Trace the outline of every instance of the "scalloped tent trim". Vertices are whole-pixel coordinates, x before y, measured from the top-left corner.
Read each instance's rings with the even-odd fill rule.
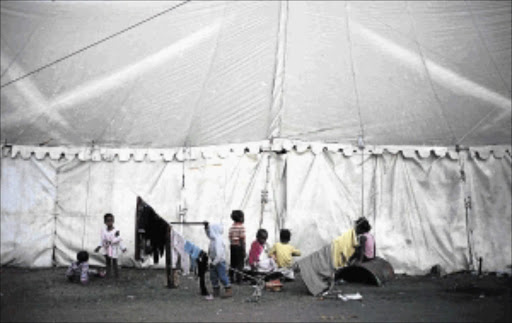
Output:
[[[1,145],[3,157],[30,159],[32,156],[39,160],[47,158],[54,160],[64,159],[69,160],[76,159],[82,161],[102,161],[111,162],[115,160],[122,162],[132,161],[139,162],[148,161],[152,162],[161,161],[165,162],[217,158],[225,159],[233,155],[240,156],[247,154],[258,154],[262,152],[282,152],[295,151],[299,153],[310,152],[317,155],[323,152],[338,152],[347,157],[363,153],[374,155],[390,154],[392,155],[401,154],[406,158],[417,158],[424,159],[433,156],[439,158],[446,157],[457,161],[459,154],[455,148],[439,147],[389,146],[369,146],[362,150],[355,146],[338,144],[287,140],[278,139],[272,142],[266,141],[215,146],[193,147],[183,147],[166,149],[122,148],[90,147],[47,147],[16,145]],[[491,155],[499,159],[507,155],[512,157],[512,146],[502,145],[498,146],[466,147],[472,157],[484,160],[488,159]]]

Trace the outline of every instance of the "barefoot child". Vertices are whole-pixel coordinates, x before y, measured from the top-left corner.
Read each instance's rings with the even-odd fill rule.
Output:
[[[114,223],[114,217],[111,213],[104,214],[104,222],[106,227],[101,230],[100,243],[94,252],[99,252],[100,248],[103,248],[103,253],[106,259],[106,263],[107,277],[111,277],[112,269],[113,267],[115,277],[118,278],[118,262],[117,260],[121,250],[124,253],[127,249],[123,246],[122,241],[119,230],[116,230],[113,225]]]

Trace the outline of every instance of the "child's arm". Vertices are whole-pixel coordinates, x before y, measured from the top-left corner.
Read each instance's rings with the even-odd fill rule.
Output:
[[[360,249],[358,261],[362,262],[365,254],[366,239],[367,240],[366,236],[362,235],[360,238],[359,245],[359,251]]]
[[[299,249],[293,248],[292,252],[292,256],[301,256],[301,251]]]
[[[87,284],[89,279],[88,274],[89,270],[89,266],[88,263],[82,263],[81,268],[80,278],[80,282],[83,284]]]
[[[66,276],[69,277],[73,276],[73,264],[71,264],[68,268],[66,272]]]
[[[103,244],[103,233],[104,232],[100,231],[100,241],[98,245],[95,249],[94,251],[96,252],[100,252],[99,251]]]
[[[121,242],[120,232],[121,231],[117,230],[114,236],[111,241],[111,244],[116,244]]]
[[[269,249],[268,255],[275,260],[276,260],[277,255],[276,248],[276,244],[274,244],[270,250]]]
[[[127,251],[127,249],[122,242],[122,238],[120,236],[120,232],[121,231],[117,230],[113,239],[112,240],[112,244],[119,244],[120,247],[123,253]]]

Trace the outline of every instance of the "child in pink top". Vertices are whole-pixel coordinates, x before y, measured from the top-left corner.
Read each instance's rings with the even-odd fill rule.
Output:
[[[371,226],[368,221],[365,217],[361,217],[356,221],[355,228],[356,233],[358,241],[358,245],[354,254],[351,258],[351,264],[358,262],[364,262],[369,261],[375,258],[375,240],[373,236],[369,231],[371,230]]]
[[[268,237],[268,232],[264,229],[260,229],[257,231],[256,240],[252,244],[250,249],[248,262],[252,270],[260,272],[267,272],[274,271],[277,267],[277,266],[273,258],[269,258],[264,251],[266,242]]]
[[[111,277],[111,269],[113,268],[115,277],[118,278],[118,262],[117,260],[121,250],[124,253],[127,249],[123,246],[122,241],[119,230],[116,230],[113,225],[114,223],[114,217],[111,213],[104,214],[104,222],[106,227],[101,230],[100,237],[101,238],[100,243],[94,252],[99,252],[100,248],[103,248],[103,253],[105,257],[106,261],[107,277]]]

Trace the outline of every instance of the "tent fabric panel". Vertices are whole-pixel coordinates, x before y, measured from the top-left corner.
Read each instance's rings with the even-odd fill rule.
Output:
[[[62,146],[86,146],[94,143],[114,148],[129,147],[171,148],[267,140],[271,133],[290,139],[355,144],[361,134],[368,145],[436,145],[441,146],[511,144],[511,3],[506,1],[390,2],[327,1],[282,3],[253,1],[235,2],[114,2],[106,4],[87,1],[69,2],[29,2],[1,1],[2,85],[119,32],[149,17],[155,17],[12,84],[2,87],[1,140],[10,144]]]
[[[215,145],[227,143],[235,143],[266,139],[270,121],[271,95],[274,78],[274,69],[277,43],[276,39],[277,29],[279,25],[279,2],[226,2],[215,45],[205,78],[202,83],[202,88],[195,103],[191,106],[193,119],[188,130],[188,139],[187,144],[193,146]]]
[[[188,210],[186,217],[187,221],[207,221],[211,223],[221,223],[224,231],[223,235],[226,240],[228,231],[233,222],[230,216],[232,210],[239,209],[245,213],[246,243],[248,248],[255,238],[261,218],[261,191],[265,186],[266,177],[267,159],[264,154],[248,154],[238,157],[232,157],[224,159],[210,159],[203,161],[199,160],[191,162],[186,162],[185,175]],[[190,226],[183,226],[183,234],[194,239],[192,243],[196,243],[199,247],[207,249],[209,241],[202,227]],[[274,240],[275,225],[274,212],[263,214],[262,227],[268,231],[270,237]],[[229,249],[226,256],[229,260]]]
[[[287,25],[283,93],[283,109],[281,137],[293,139],[314,140],[328,140],[333,138],[342,143],[354,142],[359,132],[360,124],[358,113],[356,91],[353,74],[351,70],[350,42],[348,38],[346,2],[314,2],[301,1],[295,2],[288,2],[288,21]],[[319,109],[323,112],[318,113]]]
[[[422,64],[422,53],[414,33],[414,28],[407,10],[408,3],[394,2],[387,4],[376,2],[365,4],[361,2],[349,3],[346,8],[350,13],[350,35],[352,39],[351,46],[357,88],[359,96],[359,106],[365,141],[371,144],[391,144],[396,141],[405,144],[419,145],[426,144],[435,145],[441,142],[452,144],[450,133],[430,84],[430,76]]]
[[[380,145],[398,143],[405,145],[467,145],[510,144],[511,114],[510,88],[500,75],[499,68],[510,60],[511,37],[504,37],[510,30],[510,3],[493,4],[477,3],[471,5],[461,2],[406,2],[341,2],[314,4],[306,2],[290,3],[285,79],[283,128],[280,135],[294,139],[332,141],[356,144],[358,135],[363,135],[367,144]],[[312,113],[320,108],[323,114]],[[305,93],[304,88],[313,90]]]
[[[482,271],[504,271],[512,265],[512,247],[510,243],[512,239],[511,231],[512,225],[511,217],[512,211],[511,197],[512,193],[512,164],[510,155],[506,155],[500,159],[492,157],[485,160],[470,157],[466,159],[465,168],[467,176],[467,195],[471,197],[468,223],[471,230],[470,238],[473,246],[473,262],[477,268],[479,257],[483,258]]]
[[[177,8],[41,71],[2,90],[2,137],[14,143],[19,140],[36,144],[48,141],[53,145],[84,145],[92,142],[108,146],[177,147],[187,145],[202,145],[259,140],[267,137],[275,44],[279,2],[189,2]],[[32,9],[14,2],[2,3],[2,12],[7,18],[3,28],[2,41],[5,48],[22,47],[18,56],[7,57],[3,50],[2,70],[7,72],[2,84],[117,32],[147,18],[173,7],[182,2],[152,3],[143,6],[139,3],[111,3],[107,5],[87,2],[63,3],[37,3]],[[34,16],[41,20],[33,37],[30,31],[25,31],[25,47],[20,42],[16,29],[25,29],[26,21]],[[25,106],[23,118],[11,108]],[[60,36],[59,30],[74,31]]]
[[[303,255],[307,255],[318,250],[351,227],[361,212],[360,203],[361,194],[359,181],[354,179],[360,179],[360,175],[351,173],[355,169],[356,161],[351,159],[342,159],[348,163],[341,165],[340,158],[335,161],[333,156],[324,154],[314,155],[309,152],[300,153],[290,152],[287,157],[287,175],[286,180],[287,194],[286,198],[287,214],[284,220],[285,227],[291,230],[293,239],[290,243],[300,249]],[[338,167],[345,171],[346,178],[337,173]]]
[[[0,254],[2,266],[12,266],[33,268],[51,267],[53,264],[52,260],[55,226],[55,218],[53,214],[36,213],[14,214],[6,214],[2,213],[1,220],[1,250]]]
[[[429,159],[405,158],[400,155],[393,156],[383,155],[378,157],[374,175],[375,182],[370,195],[374,197],[372,209],[374,223],[378,254],[392,264],[396,271],[411,274],[425,274],[435,265],[439,263],[448,273],[469,268],[467,234],[463,196],[463,188],[460,176],[460,168],[457,162],[447,158],[439,159],[433,157]]]
[[[1,169],[1,249],[1,264],[28,267],[46,267],[52,265],[53,244],[55,227],[54,209],[57,192],[56,185],[56,162],[49,160],[39,161],[33,160],[20,162],[9,158],[2,158]]]

